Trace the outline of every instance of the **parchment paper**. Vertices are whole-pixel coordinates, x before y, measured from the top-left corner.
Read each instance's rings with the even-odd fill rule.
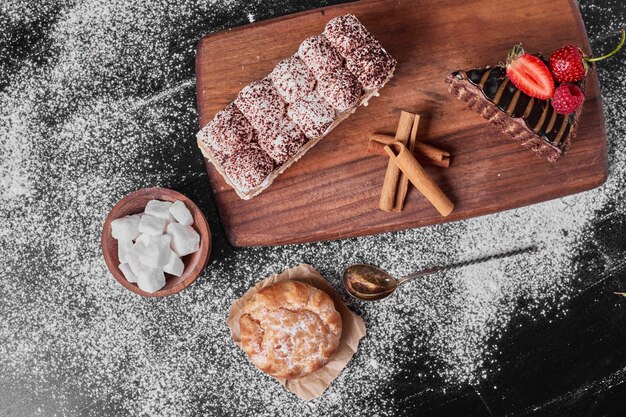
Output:
[[[351,311],[347,307],[335,293],[331,285],[310,265],[302,264],[276,275],[271,276],[259,282],[239,299],[234,301],[231,307],[229,316],[226,322],[231,331],[232,339],[241,348],[239,320],[243,307],[252,296],[262,289],[274,283],[289,280],[300,281],[311,285],[327,293],[334,301],[335,307],[342,317],[342,334],[339,347],[328,363],[323,367],[301,378],[288,380],[280,378],[276,378],[285,388],[304,400],[310,400],[321,396],[348,363],[356,351],[360,340],[364,337],[366,330],[362,318]]]

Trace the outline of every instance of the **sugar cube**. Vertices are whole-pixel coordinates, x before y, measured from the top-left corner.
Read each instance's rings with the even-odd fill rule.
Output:
[[[141,219],[138,226],[138,231],[141,233],[145,233],[151,236],[158,236],[163,234],[165,229],[168,222],[166,219],[146,214]]]
[[[135,243],[142,243],[146,246],[149,242],[151,237],[150,235],[146,233],[142,233],[136,238]]]
[[[127,263],[123,263],[119,265],[119,267],[124,276],[127,280],[128,281],[132,283],[136,283],[138,279],[136,275],[132,270],[129,264]]]
[[[168,263],[170,259],[170,253],[169,255],[171,239],[170,235],[162,235],[160,236],[151,236],[147,245],[141,242],[135,243],[131,249],[131,253],[136,256],[143,265],[153,268],[162,267]]]
[[[120,239],[117,241],[118,247],[118,258],[120,263],[125,263],[127,262],[126,257],[127,254],[130,249],[133,245],[133,241],[131,240],[124,239]]]
[[[165,266],[170,260],[170,253],[171,237],[168,235],[160,235],[162,236],[152,237],[147,247],[148,251],[150,251],[154,254],[156,254],[156,266],[161,267]]]
[[[134,240],[139,234],[138,226],[143,215],[137,214],[116,219],[111,222],[111,231],[113,238],[120,240],[120,239],[129,240]]]
[[[181,259],[178,257],[174,251],[170,250],[170,258],[167,264],[163,268],[165,272],[177,276],[181,276],[184,270],[184,265]]]
[[[160,268],[147,268],[139,275],[137,283],[140,289],[149,293],[153,293],[159,290],[164,287],[166,282],[163,270]]]
[[[174,221],[174,217],[172,215],[169,211],[169,209],[173,204],[170,202],[166,202],[158,200],[152,200],[147,203],[145,210],[145,214],[150,215],[154,217],[162,218],[168,221]]]
[[[169,207],[169,211],[178,223],[189,226],[193,224],[193,218],[190,212],[183,201],[177,200]]]
[[[131,249],[126,255],[126,260],[133,273],[137,276],[147,267],[140,262],[139,258],[135,255],[133,250]]]
[[[167,227],[167,233],[171,238],[171,249],[180,257],[182,257],[198,250],[200,238],[197,232],[192,227],[176,223],[170,223]]]

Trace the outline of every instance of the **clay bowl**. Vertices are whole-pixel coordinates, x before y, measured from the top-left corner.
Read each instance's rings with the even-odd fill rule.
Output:
[[[176,191],[164,188],[155,187],[138,190],[126,196],[115,205],[107,217],[104,224],[101,243],[104,257],[108,268],[116,280],[127,289],[137,294],[148,297],[162,297],[177,293],[185,288],[195,281],[207,265],[211,250],[211,235],[208,223],[202,212],[193,201],[184,195]],[[154,199],[172,202],[179,200],[183,201],[191,213],[194,219],[193,227],[200,236],[200,247],[198,251],[182,258],[185,268],[180,278],[166,273],[166,285],[160,290],[154,293],[143,292],[136,284],[127,281],[119,268],[118,247],[117,240],[111,236],[111,222],[118,218],[143,212],[148,202]]]

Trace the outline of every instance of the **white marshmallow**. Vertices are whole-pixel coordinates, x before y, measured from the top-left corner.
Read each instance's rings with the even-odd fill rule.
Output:
[[[131,249],[131,253],[136,256],[143,265],[153,268],[161,268],[169,262],[170,258],[170,247],[171,237],[168,235],[163,235],[150,237],[147,245],[141,242],[135,243]]]
[[[147,203],[145,210],[145,214],[164,219],[170,222],[175,220],[169,211],[169,209],[173,204],[170,202],[166,202],[158,200],[152,200]]]
[[[168,222],[167,220],[162,218],[152,216],[145,214],[141,219],[138,226],[138,231],[141,233],[145,233],[151,236],[158,236],[163,234],[165,229]]]
[[[198,234],[191,226],[187,226],[176,223],[170,223],[167,227],[167,233],[171,238],[171,249],[180,257],[182,257],[198,250],[199,246],[200,238]]]
[[[184,203],[184,202],[178,200],[169,207],[169,211],[175,219],[180,224],[189,226],[193,224],[193,217],[191,213]]]
[[[143,269],[148,268],[140,262],[139,258],[135,255],[133,250],[131,249],[126,255],[126,260],[130,267],[132,272],[137,276],[138,276]]]
[[[145,233],[142,233],[136,238],[135,243],[142,243],[145,245],[147,245],[149,243],[151,236]]]
[[[119,265],[119,267],[124,276],[127,280],[128,282],[135,283],[138,281],[138,277],[136,275],[132,270],[129,264],[127,263],[123,263]]]
[[[111,232],[114,239],[121,240],[134,240],[139,234],[138,226],[143,215],[137,214],[123,217],[112,221],[111,224]]]
[[[184,271],[184,265],[182,261],[176,254],[174,251],[170,250],[170,258],[167,264],[163,268],[165,272],[177,276],[181,276]]]
[[[126,257],[133,244],[132,240],[120,239],[117,241],[118,247],[118,259],[120,263],[127,263]]]
[[[160,268],[146,268],[138,277],[137,283],[140,289],[149,293],[153,293],[159,290],[164,287],[166,282],[163,270]]]

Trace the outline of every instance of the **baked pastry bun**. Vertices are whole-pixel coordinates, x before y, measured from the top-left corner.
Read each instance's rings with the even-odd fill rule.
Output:
[[[310,285],[295,281],[283,281],[264,288],[255,294],[244,306],[240,320],[240,335],[242,347],[254,365],[271,376],[288,379],[300,378],[325,365],[339,347],[342,330],[342,318],[335,308],[334,303],[328,294]]]

